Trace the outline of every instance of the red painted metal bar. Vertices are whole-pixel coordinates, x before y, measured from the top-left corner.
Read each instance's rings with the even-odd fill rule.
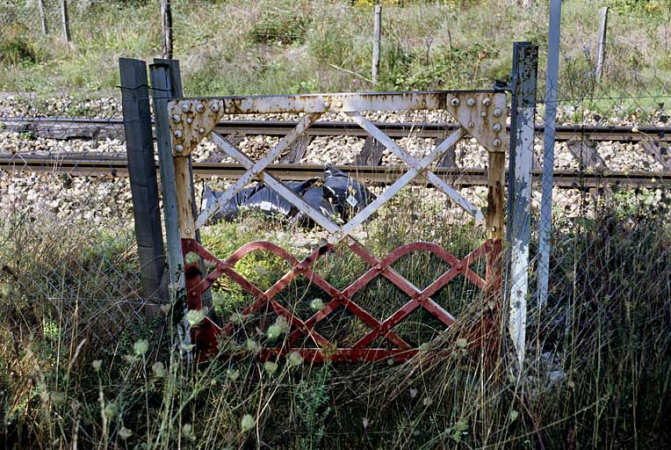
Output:
[[[414,310],[422,307],[449,328],[456,320],[431,298],[458,275],[462,275],[485,293],[489,302],[494,301],[494,313],[487,318],[485,335],[477,336],[477,330],[473,331],[473,342],[491,345],[497,325],[500,296],[501,273],[499,267],[501,248],[501,240],[489,240],[461,260],[436,244],[420,242],[403,245],[379,260],[366,248],[351,238],[349,248],[372,267],[341,292],[312,270],[315,263],[331,250],[329,245],[317,248],[301,262],[279,246],[268,242],[254,242],[244,245],[223,262],[192,239],[183,239],[183,254],[195,253],[205,260],[207,266],[214,268],[204,278],[197,263],[185,264],[187,303],[189,309],[202,309],[201,295],[219,276],[226,276],[254,296],[254,302],[243,310],[243,315],[258,311],[265,305],[269,305],[277,314],[287,318],[291,332],[282,348],[264,348],[257,356],[263,360],[275,358],[296,351],[308,362],[338,361],[342,362],[377,361],[390,358],[400,361],[416,356],[420,350],[414,348],[391,330]],[[409,297],[409,301],[385,320],[381,322],[352,300],[353,296],[379,276],[385,277]],[[268,251],[288,262],[292,268],[265,292],[259,289],[234,270],[235,264],[246,255],[256,251]],[[273,299],[300,275],[332,297],[323,309],[304,321]],[[342,306],[372,328],[350,348],[334,348],[332,343],[315,331],[315,326]],[[423,290],[419,290],[391,267],[400,258],[412,252],[428,252],[436,255],[449,264],[450,268]],[[229,322],[222,329],[207,318],[192,330],[192,336],[203,356],[208,357],[217,351],[219,334],[230,335],[234,333],[235,324]],[[487,257],[487,270],[485,281],[468,267],[483,256]],[[292,347],[301,336],[308,336],[319,348]],[[380,335],[388,340],[395,348],[368,348]]]

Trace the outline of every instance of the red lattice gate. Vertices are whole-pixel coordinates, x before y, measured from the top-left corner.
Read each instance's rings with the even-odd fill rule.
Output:
[[[431,297],[460,275],[498,302],[501,277],[499,267],[503,221],[503,177],[506,146],[506,94],[491,91],[378,94],[329,94],[319,95],[177,99],[169,102],[165,111],[156,111],[169,117],[173,150],[180,232],[185,263],[185,282],[188,309],[202,309],[201,296],[218,277],[227,277],[252,296],[253,300],[241,314],[270,312],[287,320],[288,336],[279,347],[259,349],[260,358],[264,359],[298,351],[306,361],[372,361],[390,358],[403,361],[419,352],[393,330],[414,311],[422,308],[447,328],[455,322],[455,318]],[[311,206],[265,169],[326,112],[345,114],[406,164],[409,168],[378,197],[343,225],[339,225]],[[486,222],[488,239],[464,258],[459,259],[437,244],[420,241],[403,245],[380,259],[351,235],[372,214],[418,176],[422,176],[478,221]],[[329,233],[328,241],[300,261],[281,247],[269,242],[253,242],[243,246],[225,259],[220,259],[198,244],[194,233],[223,205],[254,178],[262,181]],[[416,159],[362,115],[362,111],[397,111],[402,110],[446,110],[460,126],[425,157]],[[466,136],[471,136],[489,152],[488,208],[486,217],[431,170],[432,165],[453,146]],[[269,114],[273,113],[304,113],[297,126],[260,160],[254,161],[212,129],[224,114]],[[188,170],[191,151],[207,136],[247,171],[196,219],[193,213],[193,195]],[[369,267],[345,289],[337,289],[315,271],[315,264],[338,243],[343,243]],[[270,252],[288,263],[291,269],[267,290],[258,288],[234,269],[235,264],[246,255],[257,251]],[[385,278],[408,297],[407,303],[380,321],[354,301],[354,296],[380,277]],[[415,286],[391,266],[410,252],[429,252],[450,266],[423,290]],[[276,300],[278,295],[301,276],[328,295],[324,306],[305,320]],[[370,330],[347,348],[341,348],[318,332],[316,327],[341,307],[360,319]],[[240,325],[232,321],[220,326],[207,318],[197,327],[192,329],[192,335],[203,357],[217,352],[220,336],[233,334]],[[485,259],[487,268],[484,279],[470,268],[478,259]],[[207,273],[201,273],[200,259],[204,260]]]

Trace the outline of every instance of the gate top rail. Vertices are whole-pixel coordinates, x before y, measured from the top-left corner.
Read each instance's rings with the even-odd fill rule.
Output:
[[[230,114],[300,113],[352,111],[363,111],[367,110],[386,111],[413,110],[446,109],[448,95],[458,96],[472,94],[496,94],[502,92],[495,90],[447,90],[443,91],[413,91],[391,92],[336,93],[281,95],[218,96],[202,97],[190,97],[172,98],[173,102],[222,100],[230,109]],[[344,102],[338,107],[337,101]]]
[[[506,152],[506,123],[507,99],[505,93],[492,90],[472,90],[470,91],[440,91],[418,92],[314,94],[294,95],[210,97],[202,98],[177,98],[168,102],[168,110],[171,118],[170,125],[172,135],[174,156],[188,156],[200,141],[212,131],[224,114],[256,114],[289,113],[322,114],[329,112],[334,113],[353,113],[365,111],[434,110],[445,110],[457,120],[463,128],[490,152]]]

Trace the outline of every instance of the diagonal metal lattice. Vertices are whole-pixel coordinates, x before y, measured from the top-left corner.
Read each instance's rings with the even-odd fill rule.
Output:
[[[207,137],[247,171],[217,201],[209,204],[197,219],[190,215],[189,194],[178,195],[182,228],[182,253],[185,257],[185,279],[188,309],[202,309],[201,297],[218,277],[226,276],[254,298],[242,311],[243,315],[266,311],[286,319],[290,331],[282,347],[261,349],[261,359],[298,350],[307,361],[372,361],[391,357],[402,361],[418,352],[394,330],[417,309],[425,311],[447,328],[457,320],[433,298],[446,285],[460,275],[486,294],[498,291],[501,279],[498,267],[501,248],[500,233],[502,226],[502,168],[507,144],[505,123],[506,95],[490,91],[381,94],[323,94],[299,96],[241,97],[172,100],[168,104],[172,149],[177,180],[186,179],[184,162],[199,142]],[[420,242],[403,245],[381,259],[352,237],[353,232],[412,181],[421,176],[479,222],[486,220],[484,214],[430,169],[446,152],[467,136],[471,136],[487,150],[496,168],[490,168],[487,227],[489,239],[461,260],[436,244]],[[407,170],[381,194],[342,226],[335,223],[310,205],[266,169],[326,112],[343,113],[408,166]],[[202,247],[190,234],[192,227],[199,228],[237,193],[255,179],[261,181],[329,233],[327,242],[301,261],[283,249],[268,242],[253,242],[245,245],[222,261]],[[444,109],[461,125],[421,159],[417,159],[362,115],[362,111],[428,110]],[[213,129],[223,114],[289,113],[304,114],[297,125],[261,159],[254,161]],[[351,251],[370,266],[364,273],[344,290],[339,290],[314,271],[314,264],[340,242],[345,242]],[[289,264],[292,268],[264,292],[234,269],[235,264],[246,255],[256,251],[270,252]],[[304,320],[276,300],[279,293],[302,276],[331,297],[322,309]],[[352,299],[380,277],[387,279],[409,299],[389,316],[379,320]],[[423,290],[416,286],[391,267],[397,260],[412,252],[429,252],[450,267]],[[341,348],[317,331],[317,327],[341,308],[363,322],[370,330],[348,348]],[[215,353],[223,336],[234,334],[237,326],[233,321],[220,326],[208,319],[192,331],[203,355]],[[469,267],[482,257],[486,259],[487,272],[484,279]],[[197,254],[212,270],[207,274],[199,263],[188,263],[188,254]],[[372,347],[380,338],[384,340],[386,347]],[[311,346],[299,345],[306,337]]]
[[[311,361],[319,362],[329,359],[333,361],[373,361],[390,357],[400,360],[413,356],[416,352],[406,341],[392,330],[415,310],[422,308],[449,328],[455,322],[455,318],[430,297],[456,277],[462,275],[476,287],[483,291],[498,281],[489,277],[485,280],[468,267],[485,256],[488,261],[497,259],[500,252],[500,242],[489,240],[465,257],[460,260],[438,245],[424,242],[411,243],[398,248],[384,258],[378,260],[361,244],[350,237],[349,249],[371,266],[368,270],[342,291],[336,288],[312,269],[321,257],[331,250],[330,244],[316,249],[301,262],[277,245],[262,241],[246,244],[223,261],[208,251],[194,240],[183,240],[183,250],[185,254],[196,254],[205,260],[207,266],[213,267],[211,272],[202,278],[197,264],[188,264],[186,284],[190,309],[201,309],[200,297],[217,278],[225,275],[254,297],[254,301],[240,313],[245,316],[259,312],[263,306],[269,306],[277,315],[286,318],[290,328],[286,346],[274,348],[266,348],[263,354],[267,357],[297,351]],[[409,301],[381,322],[353,300],[354,296],[381,275],[409,297]],[[265,251],[273,253],[291,265],[291,269],[264,292],[233,269],[235,264],[247,255],[256,251]],[[303,276],[330,296],[332,300],[305,321],[279,303],[275,297],[299,276]],[[334,344],[315,330],[316,326],[341,306],[372,329],[350,348],[333,348]],[[421,291],[391,267],[405,255],[420,251],[433,253],[451,267]],[[216,351],[219,336],[233,334],[237,325],[231,321],[221,327],[206,319],[197,332],[201,334],[201,344],[212,352]],[[308,336],[316,347],[293,347],[302,336]],[[381,336],[394,346],[390,348],[370,347]]]

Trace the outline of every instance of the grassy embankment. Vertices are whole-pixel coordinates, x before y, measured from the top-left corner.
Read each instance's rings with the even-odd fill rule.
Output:
[[[505,79],[511,68],[512,42],[527,39],[542,45],[546,42],[548,1],[540,1],[528,10],[502,6],[500,1],[405,1],[403,6],[386,4],[383,15],[384,30],[381,75],[378,87],[369,82],[372,45],[372,10],[366,1],[352,7],[348,1],[265,0],[261,1],[173,1],[176,39],[175,57],[182,61],[185,92],[190,95],[291,93],[381,90],[437,89],[490,87],[494,79]],[[6,8],[0,17],[0,90],[13,92],[68,93],[78,96],[118,95],[118,56],[152,59],[160,54],[160,25],[157,1],[74,2],[71,8],[72,47],[62,43],[55,1],[48,13],[51,35],[42,37],[35,2],[18,2]],[[633,2],[626,0],[591,2],[573,0],[564,2],[560,96],[573,99],[618,97],[624,94],[647,97],[667,92],[671,62],[669,55],[670,11],[663,1]],[[591,74],[595,62],[598,8],[604,5],[610,5],[608,56],[601,88],[593,85]],[[541,50],[540,68],[544,68],[544,54]],[[638,105],[655,102],[638,99]]]
[[[24,216],[2,223],[0,360],[0,438],[16,448],[61,448],[78,441],[80,447],[113,445],[122,448],[176,448],[179,442],[186,448],[253,448],[257,445],[281,448],[539,448],[593,447],[598,448],[663,448],[671,442],[669,400],[671,291],[669,265],[671,246],[667,201],[656,204],[647,195],[633,196],[622,192],[585,220],[558,219],[552,268],[550,304],[540,313],[531,304],[527,371],[522,381],[511,377],[511,356],[487,364],[487,356],[471,345],[459,326],[442,335],[430,323],[414,315],[398,332],[427,351],[406,364],[304,365],[291,356],[266,365],[253,361],[256,347],[269,344],[268,325],[255,316],[245,318],[247,333],[225,344],[246,354],[241,360],[222,359],[197,371],[184,357],[190,349],[178,346],[175,309],[152,320],[137,315],[138,268],[130,230],[103,230],[39,224]],[[402,242],[431,238],[461,257],[479,241],[470,226],[446,226],[430,205],[409,193],[386,209],[394,223],[381,217],[368,226],[369,239],[380,256]],[[269,225],[249,216],[240,223],[212,227],[204,234],[205,245],[222,256],[247,240],[287,230],[286,225]],[[462,323],[476,320],[487,303],[461,279],[436,296]],[[360,274],[364,266],[343,249],[327,257],[318,269],[331,283],[341,287]],[[380,318],[405,299],[386,283],[374,283],[358,301]],[[396,263],[395,268],[422,287],[442,268],[439,261],[416,253]],[[280,261],[250,256],[241,261],[236,268],[260,286],[268,285],[283,272]],[[280,300],[303,315],[316,297],[326,298],[307,283],[295,283]],[[345,333],[359,334],[363,327],[348,314],[338,314],[320,331],[346,346]],[[214,294],[221,317],[231,317],[246,299],[224,283]],[[450,357],[437,359],[431,356],[433,348],[449,349]],[[283,328],[271,344],[280,344],[287,334]],[[286,244],[286,237],[270,239]]]

